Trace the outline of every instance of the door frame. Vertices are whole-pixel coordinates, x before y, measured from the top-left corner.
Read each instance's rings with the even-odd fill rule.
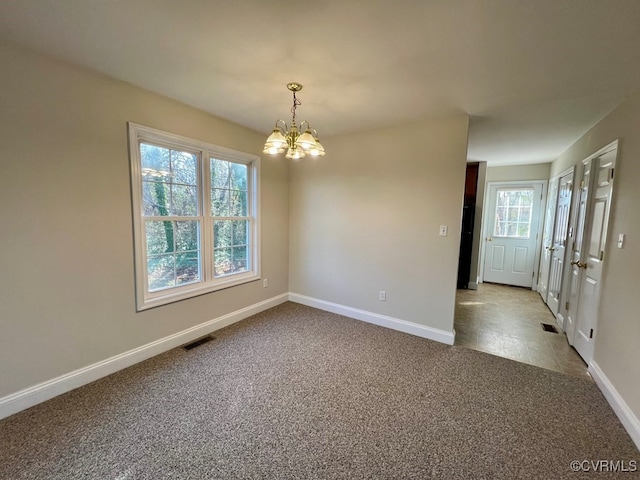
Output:
[[[537,227],[534,231],[532,226],[532,232],[535,231],[536,237],[536,248],[534,252],[533,278],[531,290],[537,291],[538,286],[539,266],[541,252],[542,232],[548,184],[549,180],[519,180],[517,181],[491,181],[486,183],[484,195],[484,204],[481,226],[481,244],[479,266],[479,283],[484,283],[484,265],[486,254],[486,234],[487,223],[493,220],[493,212],[489,212],[491,188],[494,186],[499,186],[506,187],[510,186],[519,187],[537,184],[541,184],[541,197],[539,206],[540,210]]]

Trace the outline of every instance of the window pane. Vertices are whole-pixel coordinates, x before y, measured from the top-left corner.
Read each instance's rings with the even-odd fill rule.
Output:
[[[177,285],[200,281],[200,269],[199,252],[189,252],[176,255],[176,283]]]
[[[213,216],[229,216],[229,190],[217,189],[212,189],[212,205],[211,207]]]
[[[176,251],[194,251],[198,250],[198,234],[199,226],[197,221],[177,221],[175,224],[175,243]]]
[[[144,181],[142,185],[143,193],[143,216],[165,216],[169,215],[169,185],[161,182],[148,182]]]
[[[232,171],[231,184],[231,189],[238,190],[247,191],[247,174],[248,170],[246,165],[236,163],[232,163],[231,166]]]
[[[147,254],[169,253],[174,251],[174,231],[173,222],[169,221],[146,221],[145,223],[147,250]]]
[[[170,176],[170,150],[165,148],[143,143],[140,144],[140,149],[143,179],[146,180],[162,181],[162,179]]]
[[[172,182],[182,184],[196,186],[197,184],[197,155],[186,152],[182,152],[173,150],[171,158]]]
[[[501,190],[497,192],[496,203],[496,212],[494,232],[494,236],[519,237],[528,237],[530,232],[531,208],[533,197],[533,190],[529,189],[521,190]]]
[[[210,163],[211,177],[211,184],[212,188],[229,188],[231,174],[230,163],[226,161],[211,159]]]
[[[232,221],[233,227],[233,245],[244,245],[248,244],[248,232],[249,222],[245,220],[240,221]]]
[[[530,234],[530,224],[526,223],[522,223],[518,224],[518,231],[517,233],[518,237],[527,238],[529,238]]]
[[[231,273],[232,269],[232,261],[231,257],[232,253],[232,248],[220,248],[214,250],[214,275],[217,277]]]
[[[233,264],[232,268],[234,273],[242,272],[247,270],[247,266],[248,250],[247,246],[240,247],[234,247],[232,252],[233,258]]]
[[[197,156],[193,154],[142,143],[140,147],[142,166],[143,214],[147,216],[168,216],[172,215],[187,216],[197,215],[197,197],[198,193],[197,184]]]
[[[232,221],[224,220],[215,220],[214,223],[214,247],[228,247],[232,246],[233,242]]]
[[[247,216],[247,192],[237,191],[231,191],[231,202],[229,216]]]
[[[158,290],[175,286],[175,273],[174,256],[171,254],[167,255],[150,256],[148,259],[148,266],[147,270],[148,278],[148,285],[149,291]]]
[[[174,185],[171,188],[172,197],[171,198],[171,214],[177,216],[193,216],[197,215],[197,187],[193,186]]]

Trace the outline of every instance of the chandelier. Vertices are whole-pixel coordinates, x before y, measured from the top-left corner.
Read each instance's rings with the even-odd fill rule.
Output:
[[[273,131],[266,141],[263,152],[267,154],[274,155],[282,153],[286,150],[285,158],[297,160],[308,155],[316,157],[325,155],[324,149],[318,139],[318,135],[316,130],[312,128],[306,120],[301,122],[299,126],[296,123],[296,108],[302,103],[296,98],[296,93],[300,91],[303,87],[300,83],[292,82],[287,84],[287,88],[293,93],[292,120],[289,128],[284,120],[277,120]]]

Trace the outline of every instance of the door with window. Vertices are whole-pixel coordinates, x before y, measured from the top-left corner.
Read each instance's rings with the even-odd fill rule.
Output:
[[[488,191],[489,216],[485,224],[485,249],[483,275],[483,281],[531,288],[534,284],[534,274],[539,256],[538,240],[539,236],[541,204],[545,182],[532,182],[530,183],[490,183]]]

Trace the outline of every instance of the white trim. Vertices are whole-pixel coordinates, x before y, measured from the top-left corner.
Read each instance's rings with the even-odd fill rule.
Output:
[[[288,294],[284,293],[187,329],[147,344],[90,365],[14,393],[0,398],[0,419],[4,418],[57,396],[162,353],[181,345],[285,302],[288,300]]]
[[[455,335],[455,330],[449,331],[442,330],[403,320],[371,312],[350,307],[290,292],[289,297],[290,301],[298,303],[345,316],[377,325],[450,345],[454,345]]]
[[[478,288],[478,282],[469,282],[468,287],[468,289],[473,290],[477,290]]]
[[[600,368],[595,361],[592,361],[588,367],[588,371],[591,375],[615,413],[628,433],[638,449],[640,449],[640,421],[619,393]]]

